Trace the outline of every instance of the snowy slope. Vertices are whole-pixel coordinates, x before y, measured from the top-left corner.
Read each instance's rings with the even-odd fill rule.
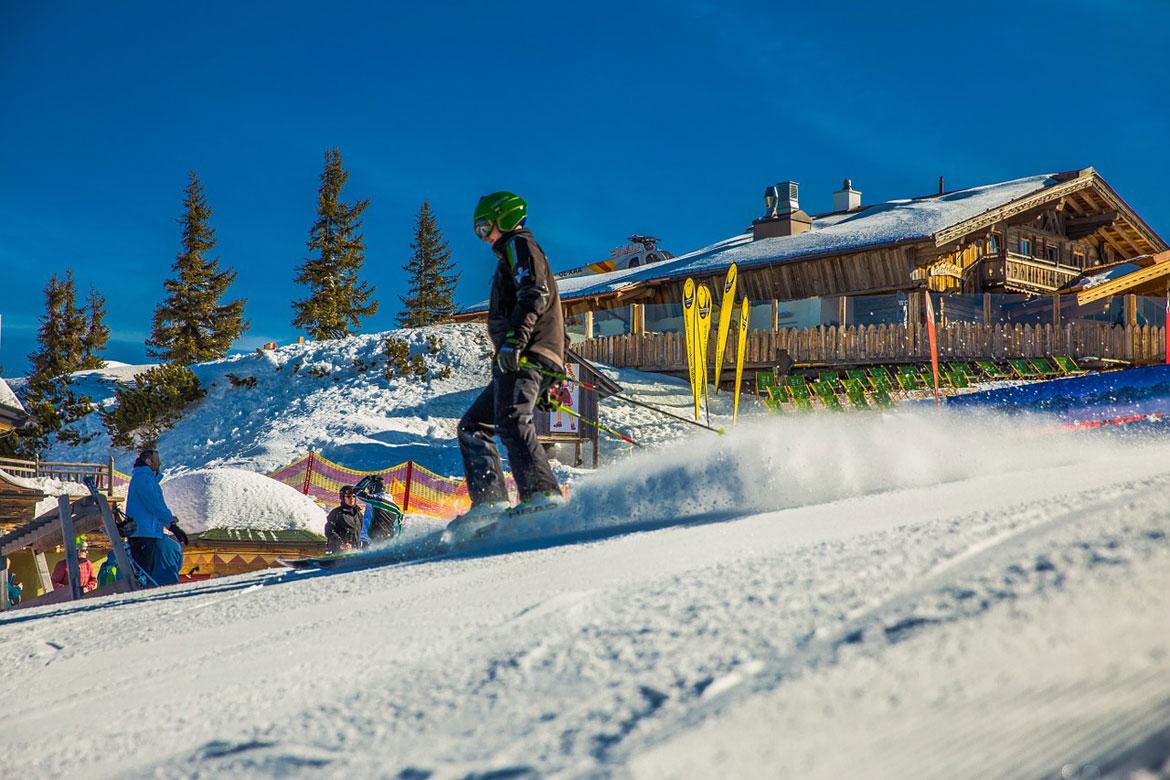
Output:
[[[580,478],[568,508],[466,554],[333,575],[274,572],[0,616],[0,694],[8,704],[0,751],[11,776],[48,778],[85,770],[97,777],[843,777],[1043,777],[1163,763],[1170,752],[1170,440],[1162,433],[1054,432],[1045,422],[942,415],[925,410],[889,415],[757,417],[723,440],[704,434],[624,460],[623,468]],[[133,717],[111,717],[126,703]]]
[[[463,474],[454,434],[458,419],[490,379],[491,346],[482,324],[463,324],[395,331],[282,347],[273,351],[235,356],[193,367],[208,395],[158,442],[168,476],[198,468],[233,467],[268,473],[312,450],[358,471],[385,468],[411,459],[442,475]],[[689,427],[630,404],[607,400],[601,412],[607,424],[629,428],[649,442],[672,440]],[[610,375],[644,400],[667,405],[684,414],[691,402],[688,382],[631,371],[613,371]],[[385,379],[382,346],[387,336],[405,339],[434,371],[449,368],[450,377],[427,380]],[[102,404],[112,403],[115,383],[130,381],[147,366],[120,366],[75,374],[78,389]],[[78,447],[54,446],[47,456],[53,459],[104,462],[110,450],[109,440],[95,414],[77,426],[84,433],[95,435],[90,443]],[[730,398],[718,398],[712,408],[719,426],[729,423]],[[134,458],[133,453],[117,453],[117,467],[128,474]],[[626,447],[606,440],[602,451],[608,455],[620,455]],[[233,387],[228,374],[240,379],[255,378],[255,387]],[[439,337],[443,347],[431,354],[426,338]],[[759,409],[754,399],[745,399],[740,410]]]

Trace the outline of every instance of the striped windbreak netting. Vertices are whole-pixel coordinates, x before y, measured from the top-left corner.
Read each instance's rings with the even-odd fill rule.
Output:
[[[381,476],[388,490],[405,513],[449,519],[465,511],[471,505],[464,479],[441,476],[411,461],[405,462],[385,469],[366,471],[351,469],[312,452],[268,475],[310,496],[320,505],[331,509],[339,504],[338,491],[344,485],[355,485],[365,476],[376,474]],[[510,490],[514,490],[510,474],[506,478]]]

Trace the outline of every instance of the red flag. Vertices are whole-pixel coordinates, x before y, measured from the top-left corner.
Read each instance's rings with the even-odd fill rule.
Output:
[[[930,293],[928,289],[925,293],[927,328],[932,364],[936,407],[941,405],[939,386],[939,367],[936,332],[933,307]],[[1170,317],[1170,309],[1167,316]]]

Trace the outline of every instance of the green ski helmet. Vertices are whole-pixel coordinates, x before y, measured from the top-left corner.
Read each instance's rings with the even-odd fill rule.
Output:
[[[475,234],[482,239],[491,233],[493,226],[498,227],[501,232],[511,232],[522,226],[526,220],[527,204],[520,196],[510,192],[496,192],[480,198],[476,206],[473,217]]]

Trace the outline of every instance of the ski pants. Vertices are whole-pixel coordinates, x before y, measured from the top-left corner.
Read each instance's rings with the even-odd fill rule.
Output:
[[[180,544],[170,537],[164,536],[159,538],[141,537],[133,537],[129,540],[131,555],[134,559],[158,585],[179,584],[179,572],[182,566],[183,552]]]
[[[533,418],[536,399],[554,381],[531,368],[504,375],[493,365],[493,379],[475,400],[459,422],[458,437],[469,494],[473,506],[488,502],[508,500],[499,452],[493,437],[497,434],[507,453],[508,459],[521,500],[549,491],[559,491],[559,486],[550,466],[542,444],[538,441]]]

